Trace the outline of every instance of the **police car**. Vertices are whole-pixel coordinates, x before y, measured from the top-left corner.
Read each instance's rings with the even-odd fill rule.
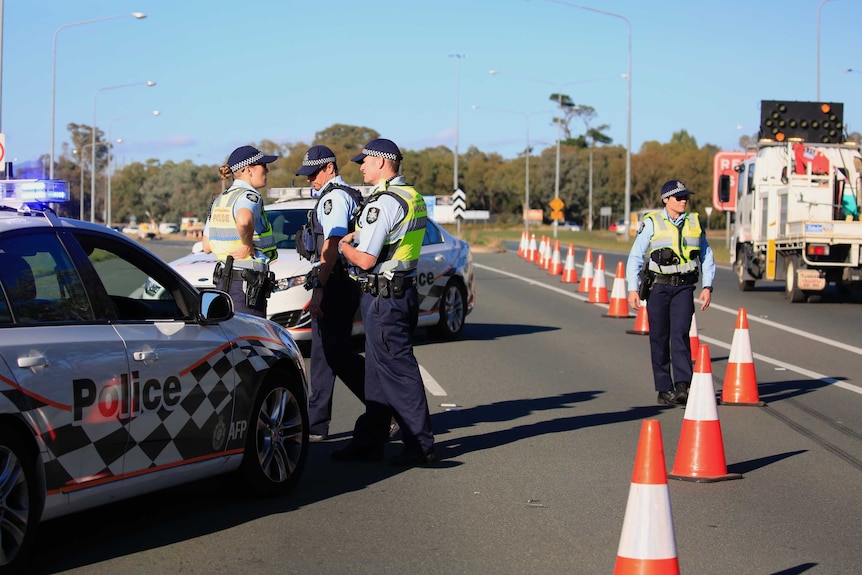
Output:
[[[303,472],[308,450],[307,378],[301,354],[288,332],[274,322],[234,313],[231,298],[222,291],[195,288],[150,251],[116,231],[95,224],[58,217],[36,200],[56,202],[66,198],[65,182],[45,181],[0,181],[0,573],[21,569],[40,521],[209,476],[231,473],[254,495],[279,495],[290,491]]]
[[[429,217],[418,266],[419,326],[427,327],[437,337],[450,340],[460,338],[466,317],[473,310],[475,298],[473,258],[469,243],[453,236]],[[306,277],[312,265],[296,253],[296,233],[307,220],[307,213],[317,204],[314,198],[290,198],[266,205],[265,209],[273,229],[279,256],[270,266],[276,277],[276,287],[267,304],[268,318],[286,327],[297,342],[311,340],[311,317],[308,310],[311,294],[305,287]],[[193,285],[203,288],[213,286],[213,271],[216,259],[211,255],[203,253],[201,243],[196,243],[191,254],[169,263]],[[357,316],[354,326],[354,334],[361,334],[363,330],[361,318]]]

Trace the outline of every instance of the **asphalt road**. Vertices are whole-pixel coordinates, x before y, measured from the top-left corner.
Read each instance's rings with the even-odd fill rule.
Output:
[[[276,500],[247,500],[221,480],[210,480],[45,523],[37,550],[36,573],[181,573],[432,574],[611,573],[616,559],[642,420],[659,420],[667,470],[674,466],[685,409],[654,404],[647,337],[627,334],[635,319],[603,318],[607,306],[587,303],[576,287],[509,253],[475,254],[479,301],[459,342],[437,342],[418,332],[415,351],[424,372],[429,399],[440,462],[434,468],[394,469],[385,463],[335,464],[327,455],[345,444],[361,406],[341,385],[336,391],[331,440],[313,445],[305,474],[292,495]],[[829,295],[819,303],[788,304],[778,286],[766,286],[748,294],[738,291],[730,270],[720,269],[711,309],[696,314],[699,342],[709,346],[714,387],[720,393],[739,308],[746,308],[762,407],[718,406],[727,470],[743,475],[739,480],[705,483],[668,481],[679,564],[684,574],[838,574],[859,572],[862,504],[858,489],[862,471],[862,305]],[[615,264],[624,254],[604,254],[609,292]]]

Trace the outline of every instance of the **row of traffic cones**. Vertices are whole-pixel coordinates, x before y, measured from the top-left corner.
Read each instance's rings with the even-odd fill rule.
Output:
[[[619,575],[680,574],[667,482],[667,478],[700,483],[708,483],[741,478],[741,474],[728,472],[718,413],[709,346],[700,343],[696,320],[693,315],[689,336],[695,366],[674,463],[669,474],[666,470],[659,420],[647,420],[643,422],[616,561],[614,573]],[[724,405],[764,405],[758,394],[746,310],[739,308],[720,403]],[[589,250],[584,265],[583,283],[588,269],[593,280],[587,289],[590,303],[597,303],[607,296],[607,289],[604,285],[604,263],[602,254],[597,257],[596,276],[592,274],[592,254]],[[645,303],[641,301],[634,329],[627,333],[650,334]],[[616,286],[624,275],[619,262],[611,300],[625,298],[624,283],[621,290]],[[616,307],[612,300],[607,317],[628,316],[627,298],[624,306]],[[565,267],[574,269],[574,255],[571,246]]]
[[[560,249],[558,239],[550,253],[550,240],[542,236],[540,247],[536,247],[535,233],[528,241],[524,230],[519,248],[519,255],[544,267],[552,275],[560,275],[563,283],[578,283],[578,293],[588,293],[587,303],[609,304],[608,312],[602,317],[619,318],[631,318],[628,305],[624,266],[622,261],[617,263],[613,287],[609,298],[605,280],[604,257],[599,253],[594,269],[592,249],[586,250],[582,274],[579,280],[574,261],[575,257],[574,246],[570,243],[564,267],[560,261]],[[742,307],[738,313],[736,328],[733,337],[721,399],[722,404],[760,406],[765,405],[759,398],[750,343],[746,310]],[[642,299],[638,308],[634,328],[625,332],[629,334],[649,335],[649,325],[646,304]],[[689,336],[692,362],[697,362],[700,346],[696,317],[693,313]]]

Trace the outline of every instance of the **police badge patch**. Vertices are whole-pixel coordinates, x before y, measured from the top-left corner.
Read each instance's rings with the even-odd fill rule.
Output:
[[[366,216],[366,222],[369,224],[373,224],[378,219],[379,213],[379,208],[373,207],[371,209],[370,207]]]
[[[251,193],[247,193],[246,195],[246,199],[251,202],[256,203],[258,203],[260,199],[260,196],[256,194]]]
[[[324,203],[323,210],[324,214],[328,215],[331,213],[332,209],[332,201],[328,198]]]

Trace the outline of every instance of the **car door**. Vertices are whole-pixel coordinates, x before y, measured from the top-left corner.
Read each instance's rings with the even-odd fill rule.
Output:
[[[447,243],[446,238],[436,222],[429,219],[426,225],[426,229],[417,270],[417,287],[419,296],[420,314],[424,314],[439,308],[439,302],[456,261],[456,251],[452,244]]]
[[[126,347],[129,369],[110,384],[116,388],[122,400],[115,404],[112,414],[127,424],[129,435],[124,467],[125,475],[137,475],[221,457],[228,438],[237,432],[231,428],[236,377],[235,367],[243,357],[235,342],[229,341],[219,325],[196,321],[195,292],[168,266],[150,253],[129,242],[92,235],[80,235],[78,239],[91,263],[105,294],[117,311],[117,317],[111,323]]]
[[[120,374],[128,372],[125,347],[116,330],[98,315],[87,293],[84,280],[52,227],[5,233],[0,241],[0,282],[2,286],[0,326],[4,364],[10,376],[0,378],[1,394],[30,425],[44,445],[44,467],[47,492],[46,511],[68,502],[66,495],[121,476],[127,431],[126,422],[108,416],[106,410],[113,402],[111,395],[99,393]]]

